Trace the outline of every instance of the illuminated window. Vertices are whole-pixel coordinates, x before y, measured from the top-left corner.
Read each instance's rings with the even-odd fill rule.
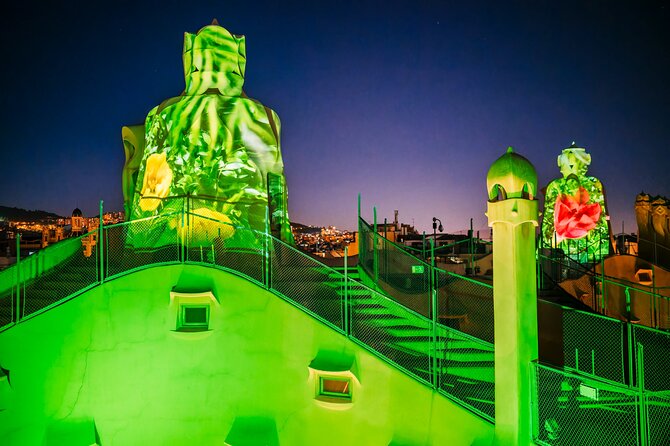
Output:
[[[177,325],[177,330],[182,331],[205,331],[209,329],[209,305],[181,305]]]
[[[326,397],[350,400],[352,396],[351,389],[351,378],[346,377],[319,376],[319,382],[318,397]]]

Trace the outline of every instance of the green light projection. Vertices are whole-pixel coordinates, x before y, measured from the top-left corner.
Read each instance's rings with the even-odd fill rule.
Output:
[[[544,246],[560,249],[573,260],[582,263],[597,262],[610,253],[610,231],[603,186],[597,178],[586,175],[591,158],[584,148],[577,148],[574,143],[570,147],[563,150],[557,161],[563,177],[552,181],[546,188],[542,228],[542,241]]]
[[[144,139],[125,137],[132,132],[124,131],[127,160],[124,170],[124,194],[129,220],[182,212],[184,200],[174,198],[187,196],[195,199],[191,211],[236,226],[264,231],[267,225],[275,236],[286,241],[292,241],[287,209],[287,191],[280,148],[280,122],[276,113],[255,100],[248,98],[242,90],[246,59],[244,36],[235,36],[215,23],[201,29],[197,34],[185,33],[183,59],[186,87],[181,96],[168,99],[149,112],[144,127]],[[154,228],[153,240],[159,243],[160,233],[167,228]],[[137,164],[138,146],[142,146],[141,162]],[[235,231],[226,230],[221,236],[233,237]],[[140,165],[134,169],[133,163]]]

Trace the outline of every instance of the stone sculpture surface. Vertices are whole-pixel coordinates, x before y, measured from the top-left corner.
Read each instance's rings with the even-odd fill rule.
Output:
[[[609,219],[606,209],[605,196],[603,185],[597,178],[586,175],[592,158],[584,148],[579,148],[574,144],[563,150],[556,161],[563,177],[552,181],[546,188],[542,226],[542,238],[543,246],[562,250],[564,254],[579,263],[597,262],[610,253],[611,245]]]
[[[196,34],[185,33],[183,56],[186,90],[179,96],[165,100],[149,112],[144,125],[144,138],[139,137],[129,127],[124,129],[124,143],[127,161],[124,170],[124,199],[129,220],[182,212],[184,197],[189,197],[190,210],[234,226],[265,231],[266,225],[273,228],[273,235],[292,241],[286,206],[286,188],[280,146],[280,122],[276,113],[256,100],[248,98],[243,91],[246,56],[245,37],[232,34],[216,23],[203,28]],[[230,236],[235,231],[223,231]]]

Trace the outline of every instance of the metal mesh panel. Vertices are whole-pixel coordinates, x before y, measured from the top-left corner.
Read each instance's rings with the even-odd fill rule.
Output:
[[[438,331],[439,335],[438,339],[439,345],[437,352],[439,358],[440,372],[439,389],[457,399],[467,406],[491,420],[495,418],[494,359],[494,345],[445,327],[440,326]]]
[[[229,223],[215,220],[199,214],[193,213],[188,215],[188,231],[187,256],[189,261],[214,264],[230,270],[238,272],[260,284],[264,284],[265,258],[266,243],[264,234],[249,229],[234,227]]]
[[[437,270],[438,283],[438,303],[439,309],[438,316],[441,323],[492,344],[494,340],[494,323],[493,290],[491,286],[448,272]]]
[[[263,232],[266,230],[267,206],[267,202],[262,199],[248,201],[240,201],[232,202],[213,197],[199,196],[190,196],[185,198],[187,205],[187,212],[198,215],[203,215],[222,222],[228,223],[236,227],[243,227]]]
[[[659,294],[655,296],[656,308],[656,328],[658,328],[666,330],[670,330],[670,288],[665,288],[661,289],[657,289]]]
[[[374,269],[373,258],[374,254],[373,247],[373,232],[365,222],[361,219],[359,219],[359,231],[358,235],[359,253],[358,265],[362,267],[371,277],[374,277]]]
[[[638,444],[638,398],[625,388],[609,385],[539,365],[534,365],[535,393],[534,417],[534,438],[542,444],[580,446],[629,446]]]
[[[627,361],[627,347],[625,333],[625,324],[619,321],[565,307],[558,307],[562,310],[555,315],[560,319],[551,321],[557,326],[554,328],[562,328],[563,364],[566,367],[616,382],[625,383],[625,365]]]
[[[430,318],[431,286],[431,266],[407,252],[403,249],[374,232],[367,223],[361,220],[361,238],[366,240],[365,245],[367,254],[363,256],[363,261],[359,263],[372,278],[376,278],[378,286],[395,300],[414,311]]]
[[[666,329],[670,328],[670,310],[669,299],[662,294],[668,291],[662,288],[651,288],[647,290],[605,279],[603,288],[603,278],[596,276],[598,288],[603,291],[602,296],[604,303],[604,314],[624,320],[629,320],[633,323],[655,328]]]
[[[431,349],[433,348],[431,323],[424,318],[409,311],[403,306],[387,297],[370,289],[366,289],[349,298],[352,336],[419,379],[431,383],[432,366],[431,361]]]
[[[93,232],[83,236],[63,241],[46,250],[41,251],[21,260],[20,264],[22,284],[22,313],[20,317],[28,316],[69,297],[87,287],[98,282],[98,262],[99,258],[98,247],[98,232]]]
[[[179,262],[181,246],[179,235],[181,224],[181,213],[175,215],[152,219],[138,220],[104,228],[105,244],[105,277],[112,277],[137,268],[155,264]]]
[[[652,391],[670,391],[670,372],[668,368],[670,361],[670,333],[660,331],[640,326],[633,326],[633,346],[636,356],[636,360],[633,364],[638,364],[639,359],[642,359],[644,370],[644,389]],[[637,344],[640,344],[643,348],[641,352]],[[637,376],[639,377],[641,371],[637,370]],[[640,385],[637,381],[635,384]]]
[[[663,395],[651,395],[646,398],[648,433],[648,446],[667,446],[670,442],[670,393]]]
[[[15,313],[16,301],[15,301],[17,290],[16,284],[17,274],[17,267],[13,267],[0,271],[0,329],[10,324],[15,321]]]
[[[269,284],[271,288],[328,323],[340,329],[344,327],[343,315],[344,277],[339,273],[278,240],[273,238],[271,247]]]

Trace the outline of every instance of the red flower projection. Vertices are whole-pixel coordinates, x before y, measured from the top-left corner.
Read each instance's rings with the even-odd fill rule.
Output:
[[[554,210],[554,225],[557,237],[556,242],[559,243],[565,239],[579,239],[585,237],[589,231],[595,228],[600,217],[601,211],[601,206],[597,203],[588,204],[589,198],[588,192],[582,187],[580,187],[576,196],[572,196],[560,194],[557,198]]]

